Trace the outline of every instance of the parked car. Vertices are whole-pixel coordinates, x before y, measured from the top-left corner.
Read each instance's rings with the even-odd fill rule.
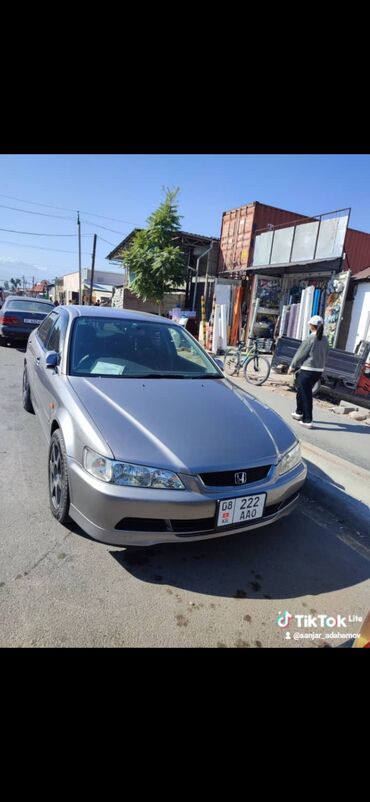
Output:
[[[273,410],[227,380],[218,365],[185,329],[163,317],[122,310],[70,305],[56,308],[30,336],[24,361],[23,404],[27,411],[35,410],[49,444],[48,465],[50,510],[56,519],[65,525],[70,517],[93,538],[111,544],[145,546],[163,542],[191,541],[223,536],[273,523],[294,510],[307,472],[295,434]]]
[[[9,295],[5,300],[0,311],[0,345],[4,346],[14,343],[26,343],[30,334],[44,319],[53,308],[53,304],[49,301],[42,299],[23,296],[14,296]]]

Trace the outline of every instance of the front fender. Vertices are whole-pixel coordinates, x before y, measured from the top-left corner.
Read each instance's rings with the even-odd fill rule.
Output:
[[[50,423],[50,438],[55,428],[60,428],[64,439],[67,455],[73,459],[77,460],[78,464],[83,464],[83,451],[86,446],[90,448],[103,456],[112,459],[113,454],[101,433],[87,412],[78,405],[70,395],[68,395],[68,404],[60,404],[56,409]]]

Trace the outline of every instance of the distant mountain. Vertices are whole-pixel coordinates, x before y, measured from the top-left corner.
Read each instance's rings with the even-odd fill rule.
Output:
[[[16,259],[4,258],[0,257],[0,286],[3,286],[4,281],[10,281],[11,278],[19,278],[22,280],[24,275],[26,287],[30,288],[34,277],[35,283],[45,279],[53,283],[56,275],[61,276],[73,272],[70,268],[61,268],[56,272],[55,268],[49,269],[42,268],[30,263],[20,261]],[[98,273],[105,272],[116,273],[121,279],[123,274],[121,269],[117,266],[110,266],[104,265],[101,269],[97,264],[95,268]]]
[[[0,257],[0,286],[3,286],[4,281],[10,281],[11,278],[19,278],[22,280],[24,275],[26,285],[31,286],[34,277],[36,283],[37,282],[43,279],[51,280],[50,276],[44,268],[40,268],[32,264],[14,259],[4,258],[6,259]]]

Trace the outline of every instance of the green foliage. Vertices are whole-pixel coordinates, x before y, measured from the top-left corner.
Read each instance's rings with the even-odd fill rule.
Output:
[[[155,211],[148,217],[148,227],[136,233],[131,244],[125,253],[123,259],[131,277],[130,288],[136,296],[142,299],[160,303],[165,292],[184,283],[186,279],[187,271],[184,256],[179,246],[173,244],[180,227],[180,218],[177,201],[178,189],[166,191],[165,199]]]
[[[10,280],[10,284],[11,284],[13,289],[16,290],[17,286],[21,286],[21,279],[19,278],[13,279],[15,278],[11,278]]]

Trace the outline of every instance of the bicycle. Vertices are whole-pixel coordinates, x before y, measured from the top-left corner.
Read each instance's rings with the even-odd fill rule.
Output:
[[[245,356],[242,356],[242,352],[245,347],[245,343],[241,340],[236,348],[228,349],[225,355],[224,364],[224,371],[230,376],[239,375],[240,369],[243,369],[244,376],[247,382],[258,386],[263,384],[269,377],[271,367],[269,362],[265,357],[261,355],[258,349],[257,338],[250,338],[254,345],[248,347]]]

